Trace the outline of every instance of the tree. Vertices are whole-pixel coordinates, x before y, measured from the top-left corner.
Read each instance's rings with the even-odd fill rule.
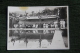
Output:
[[[49,9],[44,9],[42,13],[44,14],[42,15],[45,15],[48,14],[46,15],[50,14],[51,10]]]
[[[34,15],[34,11],[32,11],[32,17]]]
[[[58,9],[53,9],[55,10],[52,10],[53,15],[57,15],[58,13]]]
[[[64,7],[60,8],[60,13],[59,14],[61,15],[59,15],[61,19],[66,19],[67,17],[67,7]]]

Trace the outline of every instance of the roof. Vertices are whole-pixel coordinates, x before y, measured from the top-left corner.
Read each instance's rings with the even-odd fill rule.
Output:
[[[43,16],[30,16],[24,17],[24,19],[44,19],[51,18],[55,18],[59,16],[55,15],[43,15],[45,16],[41,15]],[[23,18],[23,17],[21,17],[19,18],[23,20]]]

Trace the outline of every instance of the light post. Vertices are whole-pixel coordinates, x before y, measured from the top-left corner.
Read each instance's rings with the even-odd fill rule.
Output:
[[[59,23],[59,17],[60,9],[58,8],[57,18],[58,24],[58,28],[60,24]]]
[[[39,21],[40,23],[39,24],[41,29],[41,16],[39,11],[38,19],[39,17]],[[39,43],[40,41],[40,48],[41,46],[41,35],[40,33],[40,38]]]

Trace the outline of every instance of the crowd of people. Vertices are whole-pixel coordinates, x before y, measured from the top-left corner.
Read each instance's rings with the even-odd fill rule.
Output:
[[[42,23],[38,24],[40,23],[28,24],[23,23],[25,22],[20,22],[16,24],[11,25],[13,24],[11,22],[10,27],[13,28],[64,28],[65,30],[65,24],[66,24],[64,20],[59,21],[61,22],[56,21],[52,23]]]

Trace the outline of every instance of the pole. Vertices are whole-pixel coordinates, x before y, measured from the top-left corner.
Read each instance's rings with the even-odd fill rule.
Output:
[[[58,27],[58,29],[60,24],[59,23],[59,11],[60,11],[58,7],[58,15],[57,15]]]
[[[40,26],[41,24],[41,18],[40,13],[39,11],[39,16],[38,17],[40,22]],[[41,47],[41,33],[40,36],[40,41],[39,39],[40,45],[40,49]],[[40,27],[41,29],[41,25]]]

